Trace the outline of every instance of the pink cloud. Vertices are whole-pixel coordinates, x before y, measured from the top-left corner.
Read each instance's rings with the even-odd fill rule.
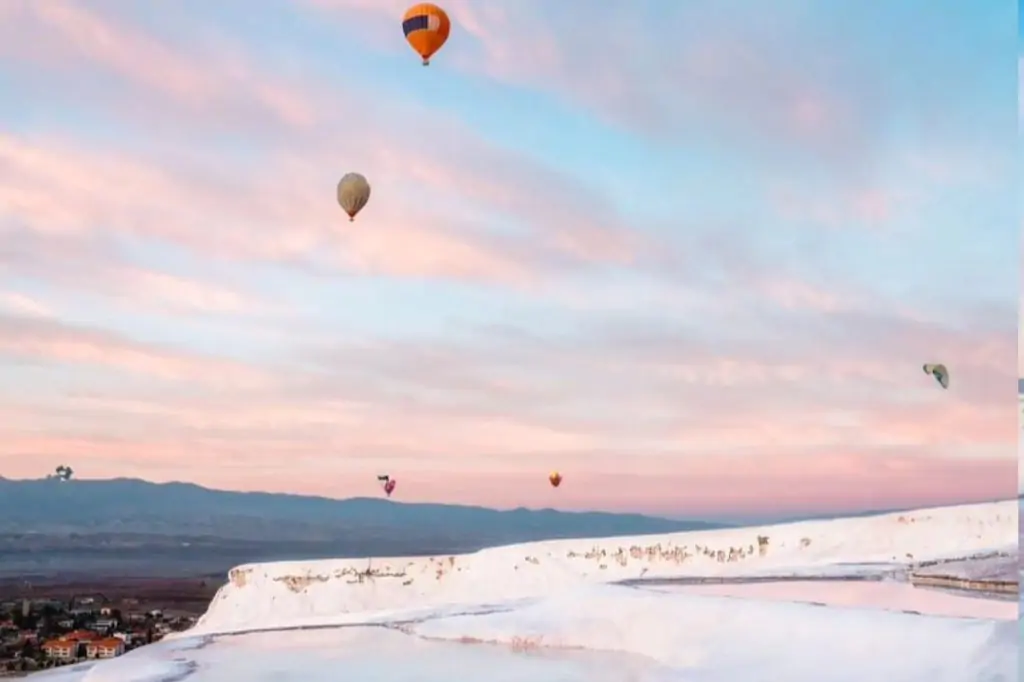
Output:
[[[897,217],[901,217],[917,205],[914,199],[890,189],[864,189],[834,192],[823,196],[819,190],[802,188],[795,183],[781,186],[772,193],[772,202],[775,206],[779,217],[786,221],[810,224],[831,229],[863,228],[870,229],[880,229],[892,224]]]
[[[10,8],[0,31],[0,54],[55,69],[64,69],[85,63],[93,63],[127,82],[195,113],[216,114],[226,122],[234,118],[251,118],[254,109],[280,123],[293,126],[310,126],[317,116],[311,102],[281,79],[275,80],[247,66],[242,60],[221,53],[216,68],[203,68],[205,55],[197,56],[178,49],[110,14],[72,2],[56,0],[50,3],[17,2]]]
[[[333,203],[332,178],[339,171],[326,160],[353,156],[352,150],[324,148],[303,157],[277,157],[249,172],[210,158],[208,167],[180,167],[52,142],[31,144],[9,136],[0,140],[0,173],[6,217],[21,228],[64,238],[131,235],[164,240],[199,253],[233,258],[326,263],[330,267],[371,273],[524,283],[552,269],[583,262],[627,263],[648,246],[615,224],[615,214],[594,195],[513,155],[503,158],[499,151],[463,141],[450,147],[457,156],[431,157],[427,148],[422,159],[400,157],[386,147],[368,147],[356,156],[366,159],[361,169],[375,181],[375,199],[353,227],[342,221]],[[425,191],[465,206],[476,205],[530,227],[518,238],[490,232],[475,219],[424,210],[417,193]],[[485,182],[477,168],[489,164],[500,170]],[[292,182],[282,185],[278,179],[285,172]],[[216,231],[207,227],[212,220],[218,223]]]
[[[1024,93],[1024,57],[1018,57],[1018,119],[1024,118],[1024,99],[1020,98],[1020,93]]]
[[[0,327],[0,350],[22,357],[108,367],[183,384],[172,393],[153,385],[108,386],[41,402],[0,403],[0,411],[12,418],[0,426],[0,457],[12,475],[31,475],[29,463],[48,458],[74,459],[77,469],[95,476],[124,474],[124,461],[149,478],[191,478],[211,485],[273,487],[332,495],[368,494],[366,481],[383,469],[402,479],[406,499],[557,506],[638,508],[665,513],[752,513],[768,499],[778,513],[955,501],[1010,494],[1017,427],[1016,411],[993,384],[986,393],[943,392],[915,366],[902,373],[888,346],[859,342],[859,371],[845,374],[849,345],[823,350],[813,356],[796,345],[783,366],[754,339],[747,345],[685,345],[638,330],[631,335],[590,336],[587,345],[567,337],[563,345],[506,332],[501,342],[478,346],[457,344],[333,344],[316,352],[297,348],[305,364],[273,374],[203,356],[179,354],[109,335],[25,320]],[[1013,350],[1001,338],[979,339],[974,346],[994,350],[974,354],[965,346],[957,384]],[[560,469],[573,484],[553,497],[541,480],[550,468]],[[878,340],[933,332],[893,319]]]
[[[198,382],[229,385],[259,385],[266,380],[262,373],[233,361],[213,359],[133,341],[105,331],[72,326],[57,321],[30,317],[0,316],[0,354],[9,358],[80,365],[121,370],[163,380]]]
[[[455,0],[446,6],[457,29],[438,63],[506,82],[541,88],[553,96],[586,106],[608,120],[648,134],[675,132],[698,120],[706,137],[711,131],[778,149],[847,156],[863,144],[873,121],[869,81],[841,59],[839,50],[821,50],[820,38],[809,36],[800,13],[777,7],[772,22],[737,21],[731,12],[708,6],[679,6],[671,11],[659,10],[656,16],[633,6],[586,13],[588,30],[579,31],[580,5],[543,3],[536,0],[486,4]],[[381,46],[397,51],[405,48],[400,41],[382,39],[399,18],[404,7],[387,1],[371,5],[363,0],[312,0],[298,3],[326,10],[359,26]],[[597,48],[593,36],[603,36]]]
[[[400,468],[393,460],[351,462],[348,458],[321,459],[313,464],[311,454],[281,450],[255,457],[211,440],[189,444],[216,465],[205,468],[199,482],[234,489],[254,489],[315,494],[336,497],[379,494],[375,487],[375,474],[387,470],[400,481],[399,500],[467,503],[506,508],[521,506],[572,509],[608,509],[697,516],[774,514],[778,515],[933,505],[1013,497],[1014,491],[1013,462],[995,459],[970,461],[932,456],[920,457],[863,455],[808,457],[763,457],[755,467],[747,457],[723,457],[712,471],[666,470],[654,475],[629,471],[599,472],[548,456],[535,462],[532,470],[516,467],[442,469],[412,465]],[[75,461],[78,469],[96,477],[138,475],[160,481],[183,479],[182,450],[166,443],[92,437],[6,437],[0,457],[7,475],[38,476],[46,461]],[[554,491],[545,479],[549,470],[560,469],[566,482]],[[317,471],[296,475],[294,459],[300,467],[306,462]],[[38,466],[30,467],[25,455],[31,455]]]
[[[517,288],[558,322],[545,330],[509,317],[500,329],[451,326],[447,341],[361,339],[350,329],[302,328],[291,316],[262,365],[195,353],[56,321],[48,297],[12,287],[0,293],[0,353],[27,373],[51,366],[79,368],[103,379],[48,392],[43,378],[25,395],[0,395],[0,469],[13,475],[39,475],[51,460],[71,460],[84,475],[190,478],[225,487],[286,489],[333,495],[374,494],[373,477],[383,467],[400,478],[405,499],[677,511],[752,511],[769,499],[782,510],[910,504],[1002,495],[1017,416],[1010,409],[1012,347],[1004,310],[968,321],[951,305],[938,322],[843,284],[805,280],[796,269],[745,246],[737,231],[714,229],[678,237],[642,238],[604,194],[518,151],[493,144],[456,119],[380,94],[357,97],[201,32],[188,49],[97,6],[54,2],[0,7],[0,55],[37,68],[38,83],[75,108],[112,117],[124,148],[44,136],[0,135],[0,266],[5,274],[116,300],[149,313],[236,316],[280,311],[283,303],[223,274],[239,266],[269,263],[307,272],[440,279]],[[660,47],[634,13],[611,11],[594,19],[610,39],[605,53],[583,48],[561,5],[545,5],[543,23],[528,16],[529,7],[453,0],[449,8],[463,32],[436,65],[545,88],[566,100],[599,110],[609,122],[658,135],[694,120],[720,119],[710,132],[820,156],[842,156],[863,143],[872,119],[843,87],[800,69],[804,47],[782,55],[758,46],[792,36],[769,27],[737,29],[714,9],[677,10],[712,15],[709,32],[652,56]],[[842,187],[826,200],[789,183],[782,169],[773,206],[783,218],[825,225],[892,223],[920,197],[877,181]],[[319,0],[314,4],[359,12],[365,31],[404,51],[395,23],[404,7],[387,0]],[[353,225],[334,206],[333,183],[346,169],[363,171],[374,185],[374,199]],[[132,254],[168,249],[211,267],[201,274],[142,266]],[[266,148],[240,159],[209,141],[234,140],[256,131]],[[75,89],[78,74],[112,76],[118,87],[103,99]],[[950,364],[955,389],[944,393],[919,368],[932,359]],[[916,161],[937,183],[954,181],[939,160]],[[552,492],[543,481],[549,468],[563,469],[572,485]],[[668,97],[683,88],[689,105]]]
[[[54,316],[54,311],[50,306],[34,297],[29,296],[12,291],[0,291],[0,310],[19,315],[25,315],[35,317],[49,318]]]
[[[301,183],[272,195],[263,188],[273,183],[270,177],[250,179],[251,184],[217,190],[204,183],[204,177],[164,170],[124,157],[55,148],[38,148],[8,138],[0,140],[3,184],[0,194],[8,207],[5,214],[24,229],[37,230],[56,237],[141,236],[163,240],[198,253],[231,258],[275,260],[301,259],[311,254],[326,258],[333,266],[403,275],[522,279],[530,269],[528,263],[518,263],[508,255],[511,250],[488,245],[485,237],[443,228],[439,216],[411,222],[408,213],[383,208],[383,225],[368,213],[355,228],[341,223],[328,182],[316,183],[322,191],[314,199]],[[135,273],[141,284],[166,292],[176,285],[180,297],[183,285],[155,275]],[[221,291],[214,297],[222,303],[232,296]],[[222,229],[209,230],[210,220],[222,224]],[[106,190],[118,186],[118,193]]]
[[[208,282],[201,282],[170,274],[137,268],[123,268],[108,272],[111,286],[119,293],[131,292],[133,297],[149,301],[177,311],[196,311],[219,314],[242,314],[266,310],[266,304],[240,292]]]
[[[626,228],[621,217],[602,195],[518,154],[475,137],[458,121],[417,111],[418,130],[429,128],[432,135],[415,134],[416,144],[402,138],[410,130],[390,113],[392,103],[353,101],[327,94],[315,83],[252,65],[236,52],[179,51],[129,22],[73,5],[57,3],[47,10],[24,8],[19,20],[51,38],[45,53],[53,69],[68,70],[87,64],[123,73],[152,68],[156,75],[138,74],[128,79],[143,92],[132,101],[152,107],[146,114],[173,116],[200,127],[223,105],[237,121],[266,105],[268,87],[299,110],[321,112],[321,118],[267,114],[290,151],[271,152],[256,168],[241,169],[228,158],[142,159],[45,140],[3,139],[0,149],[3,200],[12,207],[9,216],[24,228],[66,235],[89,235],[102,223],[105,235],[140,235],[184,246],[195,252],[232,258],[272,260],[357,273],[497,282],[525,287],[574,265],[595,263],[629,266],[668,256],[672,249]],[[339,172],[337,158],[362,158],[361,168],[375,183],[375,198],[355,229],[342,223],[331,199],[330,182]],[[474,35],[502,40],[501,22],[520,21],[499,10],[451,7]],[[776,273],[772,295],[787,299],[787,305],[836,306],[835,293],[816,291],[794,278],[779,291]],[[883,196],[866,195],[853,201],[856,212],[878,220],[889,210]],[[517,222],[521,234],[496,233],[467,206]],[[323,112],[336,112],[349,128],[364,131],[360,136],[337,136],[337,121],[325,119]],[[457,214],[441,209],[424,213],[421,195],[430,194],[434,205],[464,207]],[[35,54],[29,46],[14,41],[7,49]],[[125,46],[134,46],[154,59],[141,59]],[[209,300],[225,301],[233,294],[222,292]],[[379,12],[389,8],[359,6],[355,9]],[[206,227],[211,219],[219,223],[216,231]]]
[[[320,83],[250,63],[241,53],[208,46],[176,49],[128,22],[75,5],[56,2],[41,9],[25,5],[8,30],[15,34],[5,48],[14,56],[45,58],[51,69],[68,73],[89,67],[120,73],[138,90],[130,106],[114,108],[150,128],[161,117],[202,127],[214,116],[229,119],[233,125],[267,114],[263,133],[290,151],[274,153],[259,166],[268,169],[262,178],[243,173],[229,161],[206,157],[173,171],[164,159],[159,166],[102,152],[5,139],[1,150],[13,176],[26,179],[6,190],[6,201],[16,207],[16,216],[32,225],[48,225],[45,229],[81,231],[101,218],[117,218],[119,230],[181,237],[186,226],[217,207],[226,224],[268,224],[259,237],[217,234],[220,248],[234,251],[250,240],[255,250],[295,253],[320,247],[325,237],[339,233],[338,211],[332,205],[330,186],[338,174],[337,159],[356,158],[375,185],[375,199],[362,219],[369,222],[384,206],[402,206],[386,218],[393,240],[428,240],[431,233],[441,232],[430,247],[418,250],[414,262],[396,263],[396,271],[432,275],[454,262],[455,272],[511,272],[518,279],[525,264],[506,263],[494,268],[507,244],[485,245],[492,237],[441,228],[453,221],[450,215],[425,215],[409,188],[435,195],[434,204],[451,196],[519,221],[533,250],[544,250],[553,259],[629,262],[642,245],[622,227],[612,206],[597,193],[514,151],[502,149],[474,136],[463,124],[438,114],[418,111],[414,130],[395,112],[410,111],[408,102],[396,107],[386,96],[345,98],[324,90]],[[51,201],[44,182],[53,179],[75,188],[64,207]],[[377,269],[383,257],[372,236],[368,245],[351,259]],[[143,211],[136,203],[143,197],[164,209]],[[44,44],[17,38],[37,34],[48,37]],[[109,197],[100,187],[121,187],[118,198]],[[362,232],[354,232],[352,247],[359,252]],[[360,135],[337,135],[340,125]],[[182,185],[182,175],[198,178]],[[482,257],[476,266],[462,262]],[[283,185],[278,179],[286,174],[291,181]],[[436,248],[437,258],[425,257]]]
[[[774,173],[801,172],[812,166],[821,177],[842,179],[844,184],[827,203],[820,194],[801,197],[797,208],[803,216],[823,215],[831,225],[847,217],[875,228],[918,210],[920,197],[908,195],[908,187],[924,183],[976,185],[1007,177],[1013,164],[1001,142],[982,144],[974,134],[959,140],[936,117],[930,76],[946,67],[956,72],[962,87],[976,65],[944,60],[943,48],[921,52],[920,44],[932,44],[923,32],[904,42],[899,32],[864,34],[800,6],[775,7],[771,13],[746,12],[741,18],[725,6],[645,3],[602,7],[599,12],[581,3],[534,0],[480,2],[453,0],[445,5],[454,23],[453,37],[435,63],[439,68],[528,89],[575,106],[620,129],[679,146],[679,153],[712,141],[723,149],[738,149],[746,161],[769,158]],[[386,0],[296,0],[295,4],[334,19],[339,35],[391,52],[409,51],[395,32],[405,4]],[[898,106],[902,125],[917,129],[913,141],[894,142],[890,120]],[[877,169],[897,164],[904,178],[902,188],[885,185]],[[907,13],[887,19],[913,32]],[[579,30],[582,15],[588,30]]]

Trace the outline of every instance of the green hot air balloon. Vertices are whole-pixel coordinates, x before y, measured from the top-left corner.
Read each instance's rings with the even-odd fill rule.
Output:
[[[337,200],[339,204],[349,217],[350,221],[354,221],[355,216],[365,207],[369,200],[371,192],[371,188],[366,178],[358,173],[348,173],[342,177],[337,186]]]

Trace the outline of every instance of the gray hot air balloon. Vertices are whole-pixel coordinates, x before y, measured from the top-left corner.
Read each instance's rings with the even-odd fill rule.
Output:
[[[355,217],[367,204],[371,193],[371,188],[366,178],[358,173],[348,173],[342,177],[337,186],[337,200],[339,204],[348,215],[352,222]]]
[[[944,389],[948,389],[949,385],[949,373],[944,364],[925,364],[923,367],[923,371],[927,374],[932,375]]]

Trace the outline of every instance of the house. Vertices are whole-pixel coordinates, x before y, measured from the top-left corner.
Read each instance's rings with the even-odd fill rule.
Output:
[[[104,618],[98,618],[91,627],[91,629],[97,632],[106,632],[116,627],[117,623],[116,619],[106,617]]]
[[[123,640],[115,637],[110,637],[91,641],[86,644],[86,656],[89,658],[110,658],[122,655],[125,650],[125,644]]]
[[[63,639],[49,640],[43,643],[42,648],[47,657],[55,660],[64,661],[74,660],[77,656],[77,642]]]
[[[74,657],[79,658],[85,656],[86,652],[86,645],[90,642],[99,639],[99,635],[93,632],[86,630],[76,630],[59,638],[60,640],[68,642],[74,645]]]
[[[86,642],[100,638],[97,634],[88,630],[76,630],[65,635],[60,638],[70,641]]]
[[[124,632],[115,632],[112,636],[123,641],[125,645],[126,649],[134,643],[135,639],[132,633]]]

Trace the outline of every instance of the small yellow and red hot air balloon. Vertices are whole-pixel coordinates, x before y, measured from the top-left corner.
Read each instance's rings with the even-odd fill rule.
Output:
[[[562,477],[560,473],[555,471],[550,473],[548,479],[552,487],[558,487],[562,481]]]
[[[444,10],[434,4],[423,3],[412,6],[404,15],[402,25],[404,34],[408,43],[421,56],[424,67],[429,65],[430,58],[443,47],[449,36],[451,25],[448,17]]]

